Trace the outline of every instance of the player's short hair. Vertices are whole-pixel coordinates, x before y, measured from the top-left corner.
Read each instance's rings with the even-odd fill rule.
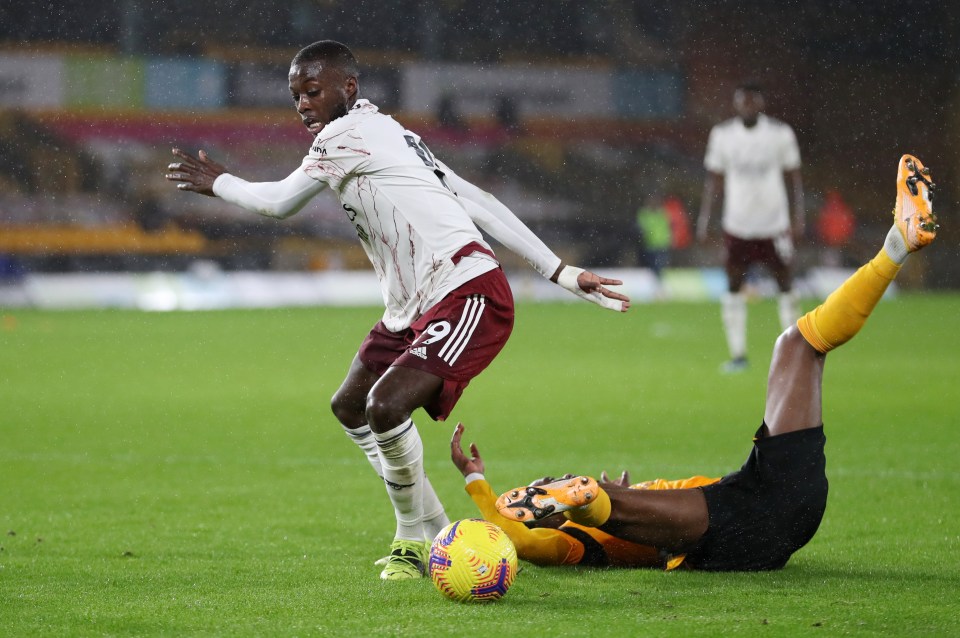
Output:
[[[763,86],[755,79],[751,79],[740,82],[737,86],[735,90],[752,93],[763,94],[764,90]]]
[[[296,54],[291,62],[291,66],[307,64],[313,62],[324,62],[332,65],[344,72],[348,76],[359,77],[359,70],[356,58],[347,46],[339,42],[331,40],[321,40],[313,43],[303,48]]]

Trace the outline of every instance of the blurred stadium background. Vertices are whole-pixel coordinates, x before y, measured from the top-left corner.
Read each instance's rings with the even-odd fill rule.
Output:
[[[0,305],[70,306],[103,305],[163,308],[349,301],[378,301],[356,292],[371,282],[342,273],[366,269],[366,261],[334,197],[320,197],[298,216],[283,222],[258,218],[214,199],[180,193],[162,178],[172,145],[203,149],[246,179],[279,180],[297,165],[311,141],[292,111],[285,80],[289,59],[301,47],[317,39],[337,39],[351,46],[361,59],[361,93],[423,136],[434,152],[461,173],[496,194],[565,259],[606,270],[641,267],[634,214],[646,195],[657,190],[676,196],[692,225],[700,202],[703,152],[710,126],[731,115],[731,95],[737,82],[753,77],[767,87],[768,112],[796,128],[804,162],[809,234],[799,244],[799,273],[814,295],[824,266],[850,268],[872,255],[889,225],[893,168],[901,152],[917,153],[934,171],[944,228],[942,249],[921,255],[898,282],[901,288],[956,288],[959,281],[951,211],[956,211],[960,176],[960,61],[953,48],[960,39],[960,19],[947,2],[751,1],[732,3],[555,0],[550,2],[370,0],[211,1],[87,0],[46,5],[16,0],[0,4]],[[674,296],[710,296],[722,288],[719,244],[675,248],[668,290]],[[817,232],[817,218],[830,191],[838,191],[853,211],[857,225],[847,244],[829,248]],[[503,248],[499,253],[516,278],[533,274]],[[642,300],[653,295],[642,287],[631,292]],[[634,282],[651,281],[638,270]]]

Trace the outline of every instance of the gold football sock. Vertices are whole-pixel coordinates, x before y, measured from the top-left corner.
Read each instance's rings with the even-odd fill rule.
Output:
[[[564,516],[575,523],[588,527],[598,527],[602,525],[609,519],[612,507],[609,495],[601,488],[599,488],[597,497],[590,503],[581,507],[565,511]]]
[[[890,258],[886,249],[881,249],[877,256],[854,273],[818,307],[804,315],[797,321],[797,325],[804,338],[819,352],[826,353],[853,338],[861,328],[890,283],[896,276],[902,266]]]

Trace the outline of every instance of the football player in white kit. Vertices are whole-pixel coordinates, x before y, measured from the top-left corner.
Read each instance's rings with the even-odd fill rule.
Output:
[[[728,293],[722,298],[722,316],[730,357],[723,367],[724,372],[738,372],[747,368],[747,300],[742,289],[749,266],[754,263],[763,264],[772,271],[779,289],[779,316],[782,330],[788,328],[799,316],[798,302],[792,287],[793,237],[802,237],[804,230],[804,200],[800,166],[800,154],[795,134],[789,125],[763,114],[764,100],[759,86],[748,82],[735,90],[734,105],[737,116],[712,127],[704,161],[707,171],[697,228],[697,238],[705,241],[714,198],[720,191],[724,193],[722,224],[726,253],[725,267],[728,280]],[[786,184],[790,186],[793,195],[788,200]],[[793,209],[792,227],[790,212],[791,205]]]
[[[393,581],[423,576],[429,542],[449,521],[423,470],[423,444],[410,414],[422,406],[435,421],[447,418],[468,382],[488,365],[505,344],[513,325],[513,298],[500,266],[478,227],[522,257],[541,274],[580,297],[616,311],[626,312],[630,299],[605,287],[622,283],[565,264],[496,198],[466,181],[433,156],[423,140],[359,96],[358,63],[346,45],[327,40],[305,47],[292,60],[288,79],[292,100],[314,142],[300,166],[282,181],[252,183],[233,175],[201,151],[195,156],[174,148],[178,160],[168,166],[166,177],[180,189],[222,198],[261,215],[284,218],[297,212],[324,188],[334,188],[379,278],[386,310],[360,347],[340,388],[332,398],[332,411],[384,482],[395,510],[398,527],[380,578]]]

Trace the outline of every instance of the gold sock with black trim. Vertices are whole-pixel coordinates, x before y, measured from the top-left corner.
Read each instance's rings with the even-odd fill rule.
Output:
[[[825,353],[847,342],[857,334],[899,271],[901,266],[890,257],[884,248],[877,255],[853,274],[820,305],[800,318],[797,322],[799,330],[808,343],[821,353]]]
[[[612,509],[611,501],[609,496],[602,488],[598,488],[598,493],[596,498],[588,504],[574,509],[568,510],[564,512],[565,517],[577,524],[589,527],[599,527],[605,523],[610,517]]]

